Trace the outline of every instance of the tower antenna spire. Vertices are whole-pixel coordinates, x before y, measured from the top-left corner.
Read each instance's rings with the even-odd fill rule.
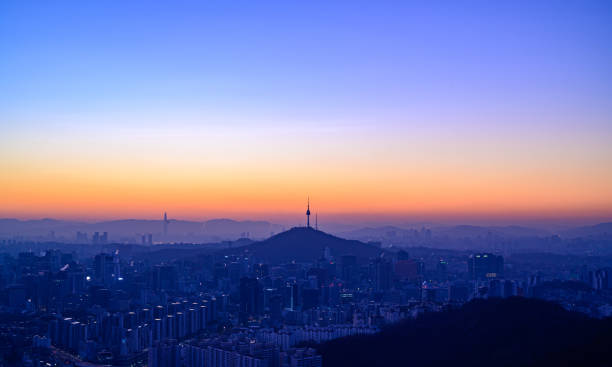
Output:
[[[309,201],[309,197],[308,195],[307,204],[307,210],[306,214],[307,218],[307,228],[310,228],[310,224],[309,220],[310,214]]]

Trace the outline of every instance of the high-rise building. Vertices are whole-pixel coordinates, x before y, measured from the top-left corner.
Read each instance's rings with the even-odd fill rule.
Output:
[[[115,279],[119,276],[118,271],[119,267],[118,258],[116,259],[113,255],[107,254],[102,253],[95,256],[94,261],[94,274],[96,281],[105,284],[109,284]]]
[[[315,288],[302,288],[302,310],[306,310],[314,308],[318,306],[320,302],[319,298],[320,294],[319,290]]]
[[[398,278],[404,280],[414,280],[418,278],[421,273],[420,268],[420,262],[416,261],[412,259],[406,259],[404,260],[398,260],[395,264],[395,273]]]
[[[471,295],[470,292],[470,287],[468,283],[458,282],[454,282],[456,283],[451,284],[448,289],[448,294],[449,292],[448,298],[450,302],[463,302],[468,301]]]
[[[152,234],[148,233],[150,234],[143,234],[141,237],[141,244],[144,245],[152,245],[153,241],[153,239]]]
[[[256,316],[260,314],[262,310],[263,297],[261,287],[258,282],[257,278],[251,278],[245,277],[240,279],[240,318],[241,322],[245,322],[249,319],[247,318]]]
[[[87,233],[78,231],[76,235],[76,242],[80,244],[84,244],[88,242],[88,238]]]
[[[503,277],[503,257],[487,253],[478,253],[470,256],[468,260],[468,272],[471,279],[486,279]]]
[[[285,308],[288,308],[290,310],[296,310],[296,309],[300,303],[299,290],[299,285],[294,282],[288,282],[283,289],[283,293]]]
[[[322,356],[315,351],[314,349],[310,348],[295,348],[283,353],[281,357],[283,365],[294,367],[322,367]]]
[[[177,288],[178,284],[178,275],[176,267],[171,265],[157,265],[153,267],[153,286],[155,290],[173,290]]]
[[[324,248],[324,252],[323,257],[326,261],[331,261],[332,259],[331,249],[327,246]]]
[[[167,213],[165,212],[164,211],[163,224],[163,229],[164,237],[166,237],[168,232],[168,227],[169,221],[167,217]]]
[[[273,321],[281,321],[282,317],[282,296],[278,294],[276,294],[271,297],[270,298],[269,306],[270,310],[270,316]]]
[[[170,340],[156,343],[148,350],[148,367],[180,367],[182,364],[180,355],[181,353],[182,345],[177,344],[176,340]]]
[[[448,273],[448,264],[445,260],[441,259],[440,259],[438,263],[436,265],[436,269],[437,277],[441,280],[446,280]]]
[[[370,267],[371,269],[372,279],[374,282],[374,289],[377,291],[384,291],[390,289],[392,285],[393,272],[392,271],[392,264],[384,259],[378,258],[371,263]]]
[[[350,255],[343,255],[342,258],[342,279],[351,284],[357,274],[358,267],[357,266],[357,261],[356,256]]]
[[[409,253],[404,250],[400,250],[399,252],[398,250],[396,257],[397,255],[397,260],[400,261],[405,260],[409,260],[410,258]]]
[[[268,276],[269,272],[268,266],[267,264],[263,264],[259,263],[261,264],[255,264],[253,267],[253,272],[257,278],[262,278]]]

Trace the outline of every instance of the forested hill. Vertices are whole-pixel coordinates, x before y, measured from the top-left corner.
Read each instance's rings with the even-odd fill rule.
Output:
[[[429,367],[468,366],[472,367],[523,366],[612,366],[612,319],[591,319],[581,314],[567,311],[558,305],[539,300],[519,298],[473,301],[456,310],[427,314],[415,320],[407,320],[387,328],[375,335],[337,339],[318,346],[325,366],[425,366]]]

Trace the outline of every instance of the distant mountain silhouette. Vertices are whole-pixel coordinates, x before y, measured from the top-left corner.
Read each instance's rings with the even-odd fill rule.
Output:
[[[379,238],[383,237],[396,236],[400,237],[413,232],[413,230],[398,227],[394,226],[382,226],[378,227],[367,227],[361,228],[339,233],[339,235],[344,237],[357,239],[368,238]]]
[[[121,220],[107,221],[94,223],[89,225],[89,231],[108,232],[112,234],[119,234],[150,233],[157,234],[163,232],[163,220],[157,220],[125,219]],[[193,233],[202,232],[203,228],[201,222],[189,221],[170,219],[169,222],[168,229],[169,233]]]
[[[493,235],[501,237],[537,237],[548,236],[552,233],[542,229],[519,226],[485,226],[463,225],[447,226],[424,227],[430,229],[433,237],[472,238]],[[363,240],[390,239],[414,236],[415,231],[420,231],[422,227],[410,229],[393,226],[382,226],[380,227],[368,227],[349,231],[339,234],[347,238]]]
[[[0,219],[0,235],[11,235],[15,236],[30,235],[37,235],[48,234],[50,230],[58,232],[63,231],[69,231],[73,228],[81,226],[86,226],[89,224],[73,221],[68,221],[52,219],[48,218],[32,220],[21,220],[10,218]]]
[[[381,251],[380,247],[354,240],[348,240],[340,238],[312,228],[302,227],[296,227],[289,230],[273,236],[266,240],[254,243],[250,245],[237,249],[227,250],[226,253],[241,253],[246,251],[254,257],[261,260],[273,263],[286,262],[294,260],[300,262],[313,261],[323,256],[325,247],[329,247],[333,256],[337,258],[343,255],[353,255],[362,261],[379,255]]]
[[[108,232],[111,240],[121,240],[127,238],[139,239],[141,234],[150,233],[154,235],[154,240],[164,240],[160,236],[163,232],[163,220],[159,219],[152,220],[130,219],[93,222],[84,222],[47,218],[32,220],[20,220],[12,218],[0,218],[0,236],[23,237],[47,236],[53,231],[57,237],[73,240],[77,231],[85,232],[90,235],[94,232]],[[205,242],[237,239],[247,234],[250,238],[261,239],[283,230],[284,226],[264,221],[238,221],[230,219],[214,219],[202,222],[182,220],[170,218],[167,241],[180,241]],[[433,238],[480,238],[492,235],[496,237],[519,238],[545,237],[555,234],[544,229],[516,226],[486,226],[458,225],[456,226],[438,226],[428,227]],[[399,238],[412,236],[415,230],[419,231],[422,227],[412,229],[394,226],[381,226],[333,232],[344,238],[365,241],[393,240]],[[557,233],[564,238],[590,237],[595,236],[608,238],[612,237],[612,221],[589,226],[571,228]]]
[[[561,236],[571,238],[575,237],[592,236],[599,236],[606,235],[612,237],[612,222],[608,222],[604,223],[600,223],[595,225],[590,226],[586,226],[574,228],[567,230],[561,233]]]
[[[452,237],[483,237],[491,235],[506,237],[537,237],[550,235],[551,233],[545,230],[541,229],[519,226],[485,226],[463,225],[457,225],[457,226],[433,228],[434,235],[446,235]]]
[[[244,232],[248,233],[250,237],[261,238],[267,238],[273,233],[280,232],[283,228],[282,226],[265,221],[251,221],[247,220],[243,221],[237,221],[229,219],[215,219],[204,222],[204,229],[206,233],[210,233],[219,236],[230,236],[240,234]]]
[[[464,305],[461,309],[423,315],[415,320],[409,320],[393,325],[374,335],[336,339],[316,347],[323,354],[323,363],[327,366],[426,366],[430,367],[465,366],[475,367],[506,366],[612,366],[612,319],[598,320],[589,318],[582,314],[567,311],[555,304],[538,300],[518,298],[477,300]]]
[[[77,231],[89,233],[90,235],[94,232],[108,232],[111,238],[117,239],[118,236],[133,236],[146,233],[151,233],[157,236],[163,233],[163,220],[124,219],[91,223],[50,219],[30,220],[0,219],[0,235],[18,236],[41,235],[48,235],[50,231],[54,231],[58,235],[63,235],[72,240]],[[252,238],[267,238],[271,234],[282,230],[283,226],[263,221],[237,221],[229,219],[215,219],[203,222],[169,219],[168,232],[170,238],[190,235],[190,239],[202,238],[208,240],[235,239],[240,238],[243,234],[247,234]]]

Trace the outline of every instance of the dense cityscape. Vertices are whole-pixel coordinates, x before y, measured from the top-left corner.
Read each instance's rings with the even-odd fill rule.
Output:
[[[75,243],[28,242],[12,239],[1,239],[0,284],[0,321],[0,364],[38,367],[66,365],[89,366],[97,365],[169,367],[228,366],[272,367],[323,366],[325,361],[315,347],[330,340],[350,336],[376,334],[387,325],[422,315],[456,308],[475,299],[520,297],[544,299],[595,318],[612,316],[612,285],[608,282],[612,264],[610,256],[579,257],[549,253],[521,251],[509,254],[433,248],[388,246],[380,242],[349,241],[327,234],[310,225],[310,211],[308,207],[306,226],[293,228],[262,241],[243,239],[217,244],[152,243],[152,235],[142,236],[142,244],[133,245],[108,242],[108,233],[94,233],[89,244],[85,233],[75,233]],[[426,243],[432,236],[430,229],[414,230]],[[163,216],[159,236],[168,236],[168,218]],[[605,234],[585,242],[610,241],[609,235]]]
[[[612,0],[382,1],[355,0],[259,1],[75,0],[47,1],[0,0],[0,367],[612,367]]]

